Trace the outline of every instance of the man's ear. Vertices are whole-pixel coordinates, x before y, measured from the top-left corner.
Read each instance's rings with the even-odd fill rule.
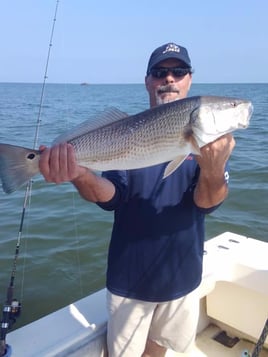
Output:
[[[190,78],[188,86],[188,90],[189,92],[192,82],[192,74],[189,74]]]
[[[149,89],[149,82],[147,74],[145,77],[145,85],[148,92]]]

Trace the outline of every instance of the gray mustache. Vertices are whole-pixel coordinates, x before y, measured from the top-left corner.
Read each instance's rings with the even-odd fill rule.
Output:
[[[178,93],[179,95],[179,90],[175,85],[171,84],[166,84],[168,85],[163,85],[158,88],[157,93],[160,94],[172,92]]]

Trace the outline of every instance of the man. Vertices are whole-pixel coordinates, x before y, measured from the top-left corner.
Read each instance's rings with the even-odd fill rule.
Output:
[[[201,156],[190,155],[174,173],[163,180],[163,173],[166,163],[138,170],[104,172],[101,178],[89,170],[76,164],[74,151],[70,144],[63,144],[50,148],[42,148],[43,152],[40,161],[40,170],[47,181],[58,183],[70,180],[77,189],[82,197],[91,202],[95,202],[105,210],[114,210],[115,220],[109,250],[107,277],[107,295],[109,315],[107,340],[110,357],[163,357],[168,347],[179,352],[186,352],[190,350],[194,342],[198,317],[199,298],[196,289],[201,282],[205,215],[211,212],[226,198],[228,190],[225,169],[227,161],[235,145],[232,135],[228,134],[201,148]],[[186,97],[192,83],[192,70],[190,58],[186,49],[173,43],[168,43],[156,49],[150,57],[145,80],[151,107]]]

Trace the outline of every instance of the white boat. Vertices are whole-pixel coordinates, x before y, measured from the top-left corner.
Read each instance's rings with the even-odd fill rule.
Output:
[[[203,279],[199,288],[200,296],[200,315],[195,350],[186,356],[195,357],[215,357],[250,356],[258,339],[261,352],[255,356],[268,357],[268,337],[263,334],[265,341],[262,349],[259,338],[262,332],[268,331],[268,326],[264,329],[268,316],[268,243],[232,233],[226,232],[205,243]],[[76,302],[27,325],[7,334],[8,355],[16,357],[83,357],[106,357],[105,339],[107,318],[106,309],[106,291],[103,289]],[[168,351],[166,356],[182,356],[187,355]]]

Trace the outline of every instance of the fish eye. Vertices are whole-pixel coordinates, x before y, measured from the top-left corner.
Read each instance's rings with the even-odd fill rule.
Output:
[[[237,103],[235,102],[231,102],[231,106],[234,107],[238,106],[237,105]]]
[[[30,153],[27,157],[27,159],[33,160],[35,158],[35,154],[34,153]]]

